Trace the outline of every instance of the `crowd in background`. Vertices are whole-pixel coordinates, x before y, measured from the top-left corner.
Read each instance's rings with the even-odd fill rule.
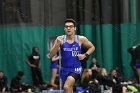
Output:
[[[126,81],[126,79],[123,75],[122,71],[117,67],[116,68],[112,68],[108,74],[106,68],[99,66],[96,60],[96,58],[94,58],[93,57],[92,62],[89,68],[88,69],[84,69],[81,79],[81,87],[86,90],[88,89],[90,89],[88,90],[93,92],[94,90],[94,93],[101,93],[101,87],[100,89],[101,85],[105,91],[106,90],[110,88],[112,88],[113,93],[121,93],[122,89],[122,85],[121,83]]]
[[[85,62],[89,59],[88,58],[81,61],[83,69],[83,72],[79,83],[78,86],[79,88],[79,86],[83,88],[83,90],[87,90],[91,91],[91,93],[94,91],[96,93],[101,93],[101,87],[102,85],[102,89],[107,90],[111,88],[113,92],[114,93],[121,93],[123,88],[122,82],[126,82],[128,80],[124,77],[123,73],[120,68],[117,67],[113,68],[108,72],[107,72],[106,68],[103,67],[99,65],[97,59],[95,58],[93,58],[89,67],[88,69]],[[0,92],[11,91],[17,92],[18,91],[22,91],[26,90],[26,92],[28,88],[31,88],[31,85],[26,84],[22,82],[21,82],[23,75],[24,77],[24,72],[20,71],[18,71],[16,76],[12,78],[11,83],[10,81],[10,85],[8,88],[7,81],[8,83],[7,78],[3,71],[1,69],[0,72]],[[28,57],[26,61],[29,61],[27,62],[31,68],[32,72],[33,84],[33,86],[38,86],[36,87],[43,86],[43,84],[44,84],[41,73],[40,67],[40,63],[36,64],[31,64],[31,63],[33,60],[34,62],[33,57],[36,57],[36,60],[40,61],[40,58],[38,52],[39,49],[37,47],[33,47],[32,51],[34,52],[30,55]],[[56,84],[56,78],[58,73],[58,61],[60,57],[56,56],[55,59],[56,60],[51,59],[51,61],[57,61],[54,66],[54,62],[50,67],[50,69],[52,69],[50,84],[52,88],[58,88],[59,85]],[[84,50],[83,48],[83,54],[86,49]],[[137,78],[136,77],[136,82],[138,82]],[[53,72],[53,69],[55,69],[55,72]],[[44,85],[46,88],[47,86],[48,85]],[[38,75],[38,79],[36,78]],[[39,73],[41,74],[36,74]]]
[[[123,75],[122,71],[117,67],[116,68],[112,68],[108,74],[106,68],[100,66],[97,61],[96,58],[93,58],[91,63],[88,69],[86,68],[84,68],[83,73],[82,75],[79,83],[81,83],[77,86],[80,86],[85,90],[89,89],[89,91],[93,91],[97,93],[100,93],[101,91],[101,84],[104,90],[106,90],[110,88],[112,88],[113,93],[118,92],[120,92],[121,93],[122,89],[122,85],[121,83],[126,81],[126,79]],[[27,88],[31,88],[31,86],[22,82],[21,82],[23,75],[24,77],[24,72],[20,71],[18,71],[16,76],[11,80],[10,86],[8,89],[7,82],[7,78],[5,74],[4,76],[4,73],[1,69],[0,71],[0,90],[1,92],[10,91],[20,91],[27,90]],[[53,82],[54,84],[56,80],[54,80]],[[53,86],[51,87],[56,88],[58,87],[54,87]]]

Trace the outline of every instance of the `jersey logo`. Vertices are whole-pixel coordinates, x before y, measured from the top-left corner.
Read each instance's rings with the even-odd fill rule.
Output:
[[[82,70],[82,68],[75,68],[75,72],[81,72]]]
[[[79,53],[79,51],[72,51],[72,56],[77,56]]]

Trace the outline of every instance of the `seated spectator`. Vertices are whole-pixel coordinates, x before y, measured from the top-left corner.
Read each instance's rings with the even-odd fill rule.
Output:
[[[101,93],[99,84],[98,83],[98,82],[94,76],[93,78],[92,70],[91,69],[87,69],[85,70],[84,71],[82,75],[81,84],[81,85],[84,90],[85,91],[89,91],[89,93]],[[84,91],[84,93],[85,93],[85,92]]]
[[[95,70],[100,67],[97,63],[97,62],[96,58],[93,58],[92,61],[91,65],[90,63],[90,68],[93,70]]]
[[[103,86],[108,85],[109,81],[109,79],[107,75],[107,72],[105,68],[100,68],[99,71],[99,73],[96,78],[98,81],[100,85],[105,85]]]
[[[103,90],[107,90],[108,87],[112,87],[113,81],[108,77],[107,72],[105,68],[100,68],[99,71],[99,73],[96,78],[101,86],[102,84],[103,86]]]
[[[8,91],[7,82],[7,77],[5,76],[4,75],[3,71],[0,70],[0,92],[4,92]]]
[[[120,82],[125,82],[126,80],[125,76],[123,75],[123,71],[120,71],[122,70],[118,67],[115,68],[115,69],[117,73],[117,75],[116,75]]]
[[[84,70],[84,71],[81,78],[81,84],[83,88],[86,88],[87,87],[89,82],[93,80],[92,74],[92,70],[91,69],[88,69]]]
[[[121,82],[117,74],[117,73],[116,69],[111,69],[109,75],[108,74],[109,79],[113,81],[111,84],[111,85],[113,88],[113,93],[117,93],[122,91],[121,88],[122,90]]]
[[[10,88],[12,92],[18,92],[22,91],[22,85],[21,80],[24,74],[22,71],[18,71],[17,75],[15,75],[17,76],[13,78],[11,82]]]

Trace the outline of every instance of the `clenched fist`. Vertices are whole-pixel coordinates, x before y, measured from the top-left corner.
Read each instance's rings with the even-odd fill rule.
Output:
[[[85,54],[79,54],[77,55],[80,61],[81,60],[82,60],[86,57]]]
[[[60,36],[56,38],[56,44],[60,46],[63,41],[63,37],[61,36]]]

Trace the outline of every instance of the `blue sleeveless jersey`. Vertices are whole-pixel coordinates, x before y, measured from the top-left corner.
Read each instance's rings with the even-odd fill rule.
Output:
[[[78,42],[78,37],[79,36],[75,35],[75,39],[73,43],[71,44],[70,45],[67,41],[67,38],[65,34],[64,37],[64,41],[61,47],[61,58],[62,56],[61,61],[61,68],[60,75],[63,81],[65,81],[69,73],[74,72],[72,73],[80,74],[81,76],[82,70],[81,63],[78,57],[76,56],[79,54],[81,54],[81,49]]]

